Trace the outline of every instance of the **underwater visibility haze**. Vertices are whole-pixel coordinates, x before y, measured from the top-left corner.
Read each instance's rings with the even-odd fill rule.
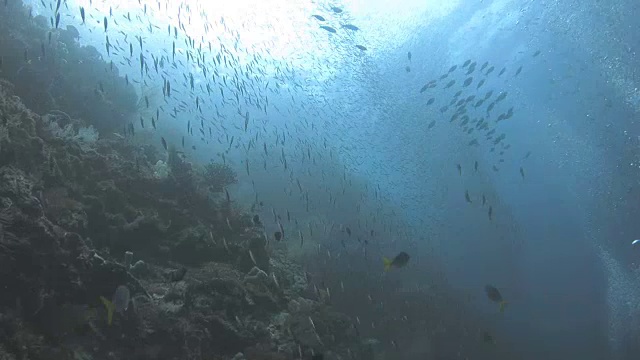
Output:
[[[176,1],[168,0],[2,0],[0,7],[0,359],[187,359],[191,360],[386,359],[595,359],[640,359],[640,64],[640,3],[635,0],[588,1],[468,0],[299,0]]]

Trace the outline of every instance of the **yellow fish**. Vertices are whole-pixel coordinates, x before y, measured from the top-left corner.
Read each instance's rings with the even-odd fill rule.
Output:
[[[391,259],[384,257],[383,258],[384,271],[388,271],[393,267],[400,268],[405,266],[408,262],[410,258],[410,256],[405,252],[400,252],[399,254],[392,259]]]
[[[113,315],[115,310],[115,306],[114,303],[102,296],[100,296],[100,299],[104,305],[107,311],[107,321],[108,325],[112,325]]]

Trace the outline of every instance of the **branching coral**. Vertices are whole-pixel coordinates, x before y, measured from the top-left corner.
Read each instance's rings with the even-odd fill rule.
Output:
[[[79,127],[77,130],[73,120],[68,115],[61,111],[51,111],[50,113],[42,117],[45,127],[52,135],[61,139],[67,142],[75,142],[85,151],[93,149],[99,137],[97,130],[93,126],[83,127]]]
[[[212,162],[206,165],[202,174],[205,185],[212,193],[220,193],[228,186],[237,182],[237,175],[232,168],[225,164]]]

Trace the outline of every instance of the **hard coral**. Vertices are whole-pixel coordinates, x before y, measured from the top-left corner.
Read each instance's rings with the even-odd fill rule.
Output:
[[[212,162],[206,165],[202,174],[204,183],[208,190],[214,193],[222,192],[227,186],[237,183],[237,175],[231,167],[225,164]]]

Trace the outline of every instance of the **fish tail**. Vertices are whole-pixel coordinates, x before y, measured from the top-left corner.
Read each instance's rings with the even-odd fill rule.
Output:
[[[112,324],[114,309],[115,311],[115,305],[110,301],[102,296],[100,296],[100,299],[104,305],[107,311],[107,320],[108,326]]]
[[[389,271],[391,267],[392,263],[392,260],[385,257],[383,257],[384,272],[385,271]]]
[[[506,301],[501,301],[499,304],[499,310],[501,313],[504,312],[505,309],[508,304],[508,302]]]

